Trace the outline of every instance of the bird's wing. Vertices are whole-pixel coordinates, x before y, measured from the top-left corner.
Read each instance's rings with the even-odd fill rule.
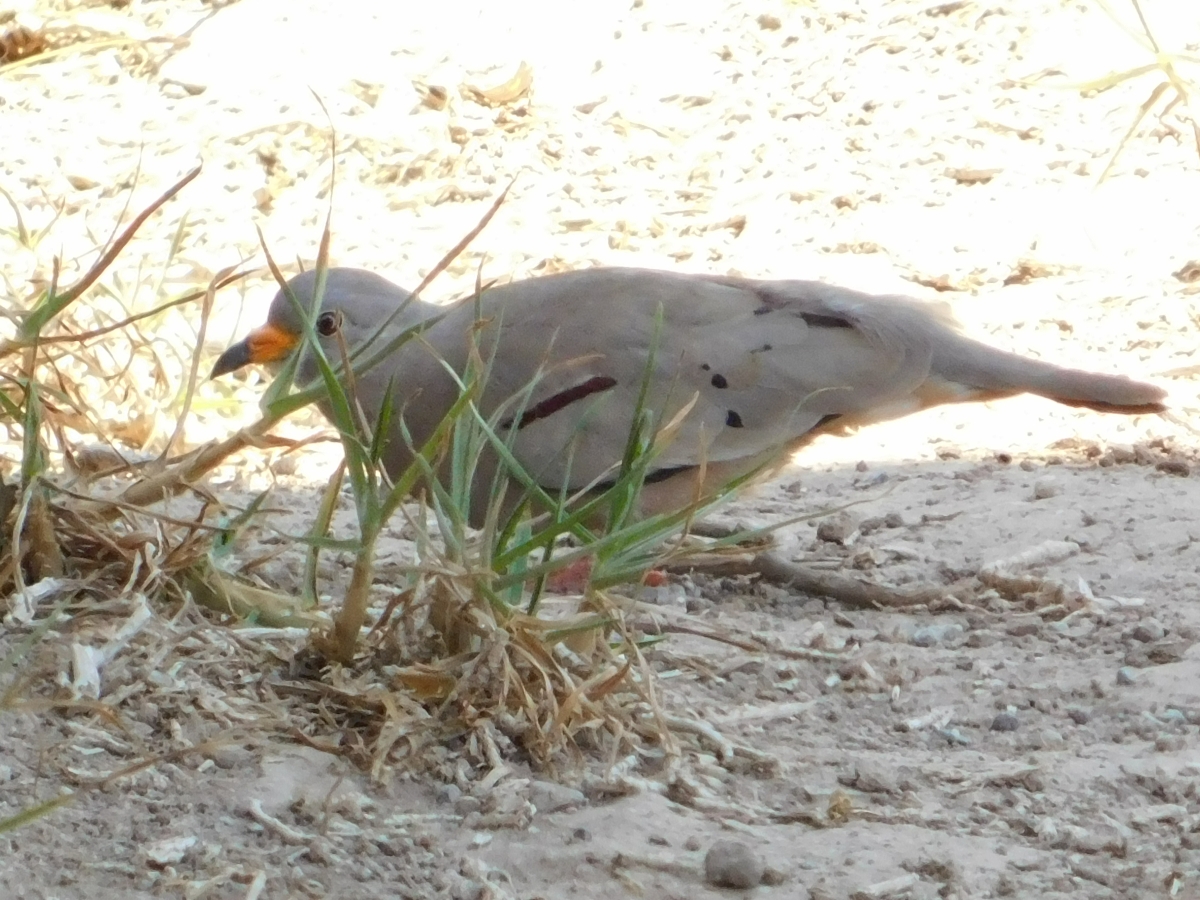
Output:
[[[912,393],[928,376],[932,349],[917,306],[883,304],[867,325],[850,301],[870,299],[814,283],[790,282],[787,296],[758,290],[756,282],[694,277],[642,270],[599,269],[542,278],[491,289],[482,304],[490,323],[480,334],[492,367],[486,401],[489,412],[500,410],[508,398],[522,396],[497,419],[511,437],[517,457],[544,484],[577,486],[605,476],[622,458],[644,379],[648,379],[647,407],[661,426],[687,407],[688,412],[656,463],[660,470],[750,458],[789,444],[830,416],[866,411]],[[466,315],[445,320],[429,332],[429,339],[449,357],[464,331]]]

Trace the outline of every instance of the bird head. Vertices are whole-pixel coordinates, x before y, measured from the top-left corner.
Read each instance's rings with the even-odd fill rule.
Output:
[[[314,330],[327,358],[337,359],[339,335],[351,349],[366,340],[376,329],[402,308],[401,323],[413,317],[404,314],[411,305],[411,294],[372,272],[350,268],[330,268],[326,274],[326,282],[321,304],[314,317]],[[216,378],[252,364],[262,364],[273,370],[278,368],[296,348],[303,344],[304,328],[300,313],[281,289],[271,302],[265,323],[231,346],[217,359],[210,377]],[[313,311],[317,278],[316,271],[307,271],[288,280],[287,287],[305,310]],[[314,366],[313,371],[300,374],[311,376],[317,374]]]

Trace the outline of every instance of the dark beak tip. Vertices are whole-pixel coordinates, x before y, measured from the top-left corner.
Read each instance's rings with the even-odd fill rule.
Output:
[[[249,346],[243,341],[231,346],[218,357],[209,376],[210,380],[230,373],[242,368],[251,362]]]

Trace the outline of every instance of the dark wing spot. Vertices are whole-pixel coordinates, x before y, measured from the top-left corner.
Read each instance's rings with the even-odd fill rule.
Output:
[[[758,316],[764,315],[769,313],[773,311],[773,307],[769,306],[763,306],[758,308],[753,311],[753,315]]]
[[[735,428],[743,428],[743,423],[739,414],[732,410],[727,411],[726,424],[728,427]]]
[[[709,364],[705,363],[706,364],[701,364],[701,366],[702,370],[706,371],[710,371],[711,367]]]
[[[728,385],[726,378],[719,373],[712,376],[711,381],[712,386],[719,389],[725,389]]]
[[[617,384],[616,379],[608,376],[595,376],[585,382],[562,391],[526,409],[516,423],[516,429],[520,430],[534,422],[554,414],[569,405],[594,394],[610,389]],[[511,429],[515,421],[511,418],[500,422],[500,429],[505,430]]]
[[[774,347],[769,343],[764,343],[761,347],[751,350],[751,353],[758,353],[762,352],[771,351]]]
[[[808,325],[816,327],[845,328],[852,328],[853,324],[849,320],[836,316],[801,312],[795,314],[800,318],[805,321]]]

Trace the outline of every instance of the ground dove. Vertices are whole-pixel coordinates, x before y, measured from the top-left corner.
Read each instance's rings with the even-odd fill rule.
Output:
[[[372,422],[388,389],[395,391],[395,414],[383,462],[396,475],[412,460],[398,423],[402,418],[416,447],[425,441],[460,393],[446,366],[463,372],[473,339],[491,367],[481,404],[526,470],[551,492],[603,485],[614,477],[626,449],[633,414],[644,382],[648,385],[646,406],[661,424],[678,418],[678,430],[654,463],[642,499],[644,513],[680,508],[700,493],[772,461],[819,435],[893,418],[942,403],[987,400],[1028,392],[1073,406],[1130,414],[1162,412],[1165,391],[1125,377],[1084,372],[994,349],[959,334],[943,307],[898,296],[877,296],[817,282],[692,275],[628,268],[595,268],[493,286],[448,308],[412,300],[407,292],[367,270],[330,268],[316,327],[326,357],[337,365],[344,345],[353,351],[382,329],[385,337],[420,324],[419,334],[372,367],[356,373],[354,392]],[[302,341],[303,324],[282,290],[271,303],[266,324],[223,353],[214,367],[214,377],[253,363],[280,364]],[[497,461],[488,455],[476,473],[471,519],[481,521]],[[317,276],[309,271],[289,281],[293,294],[311,310]],[[297,374],[300,384],[318,376],[316,362],[306,350]]]

